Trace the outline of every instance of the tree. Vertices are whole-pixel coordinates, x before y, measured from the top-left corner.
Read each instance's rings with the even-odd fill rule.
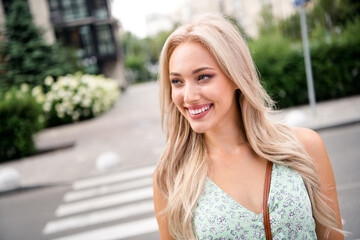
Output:
[[[4,36],[0,46],[0,53],[3,57],[4,62],[0,66],[0,72],[5,72],[0,77],[0,87],[7,89],[11,86],[18,86],[22,83],[27,83],[32,86],[38,85],[42,85],[46,76],[51,76],[56,77],[70,72],[73,70],[70,63],[63,59],[57,56],[60,50],[58,47],[46,44],[42,36],[40,29],[36,27],[32,20],[32,18],[27,1],[15,0],[11,2],[6,20]]]

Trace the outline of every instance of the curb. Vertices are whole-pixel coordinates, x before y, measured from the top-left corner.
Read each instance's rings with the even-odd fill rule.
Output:
[[[358,124],[360,123],[360,118],[358,119],[352,120],[340,122],[339,123],[331,124],[321,126],[309,127],[315,131],[321,131],[331,129],[342,127]]]

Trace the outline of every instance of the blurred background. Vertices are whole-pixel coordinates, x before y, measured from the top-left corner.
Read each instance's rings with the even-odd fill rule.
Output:
[[[174,29],[202,13],[220,14],[232,21],[247,41],[264,86],[281,111],[271,114],[271,118],[294,126],[307,127],[318,131],[323,138],[333,166],[338,188],[339,200],[345,230],[352,232],[346,239],[360,239],[360,178],[359,172],[360,119],[360,2],[356,0],[319,0],[303,1],[281,0],[131,0],[0,0],[0,240],[38,239],[159,239],[152,203],[152,173],[164,145],[159,108],[157,78],[159,55],[164,42]],[[309,104],[300,20],[301,8],[306,12],[309,47],[317,111],[312,111]]]

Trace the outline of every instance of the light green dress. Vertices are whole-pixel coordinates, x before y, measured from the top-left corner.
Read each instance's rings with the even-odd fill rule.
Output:
[[[263,220],[263,214],[256,214],[242,206],[208,178],[207,178],[203,192],[193,213],[193,226],[199,240],[211,240],[262,239],[266,239],[265,234]],[[315,222],[312,214],[311,203],[302,178],[297,172],[289,168],[279,165],[273,164],[272,174],[268,204],[272,236],[274,240],[311,239],[317,239],[315,231]]]

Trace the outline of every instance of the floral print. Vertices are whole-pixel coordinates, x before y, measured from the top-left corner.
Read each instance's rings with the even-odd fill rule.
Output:
[[[193,226],[199,240],[226,240],[249,239],[266,239],[263,221],[263,213],[259,214],[254,213],[242,206],[208,178],[207,179],[203,192],[194,211],[193,218]],[[311,239],[316,239],[315,226],[315,222],[312,214],[311,203],[302,178],[296,171],[284,166],[273,164],[272,176],[268,203],[272,236],[274,240]]]

